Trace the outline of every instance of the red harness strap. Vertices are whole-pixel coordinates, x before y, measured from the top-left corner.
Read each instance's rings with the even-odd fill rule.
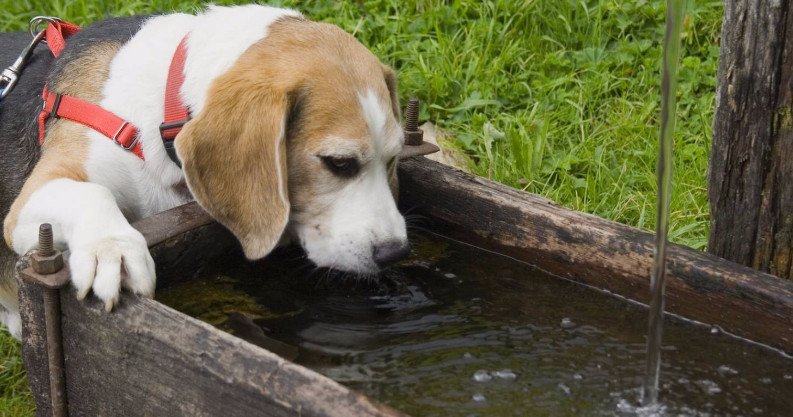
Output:
[[[74,97],[50,92],[45,85],[43,92],[44,105],[38,119],[40,144],[44,142],[46,120],[50,117],[62,118],[85,125],[109,138],[124,149],[132,152],[140,158],[144,159],[142,147],[138,139],[139,131],[134,125],[111,112],[95,104]],[[179,164],[174,148],[174,140],[184,124],[190,119],[189,109],[183,104],[179,96],[179,91],[184,81],[183,69],[186,58],[186,36],[180,43],[172,59],[166,84],[165,105],[165,117],[160,129],[164,145],[169,156],[175,163]],[[46,30],[47,44],[55,57],[59,56],[65,46],[65,39],[81,29],[75,25],[61,21],[50,22]]]
[[[160,132],[163,140],[173,140],[181,130],[182,126],[191,119],[189,110],[183,103],[179,95],[180,89],[184,82],[184,67],[186,59],[187,50],[186,41],[186,35],[179,44],[172,59],[166,84],[164,110],[164,121],[160,126]]]
[[[95,104],[69,96],[50,92],[45,85],[43,92],[44,105],[39,117],[39,140],[43,145],[45,123],[48,117],[64,118],[87,126],[109,138],[126,150],[130,151],[140,158],[144,159],[141,145],[138,141],[138,129],[130,123],[123,119]]]
[[[166,83],[164,107],[164,119],[159,128],[164,147],[170,159],[181,168],[181,164],[175,151],[175,138],[180,132],[182,128],[191,118],[189,109],[185,106],[180,97],[179,93],[184,81],[184,68],[187,52],[187,35],[180,42],[172,58]]]
[[[80,27],[71,23],[59,20],[54,20],[49,23],[46,29],[45,36],[46,41],[49,48],[55,57],[57,58],[65,47],[66,46],[65,39],[74,34],[80,31]]]

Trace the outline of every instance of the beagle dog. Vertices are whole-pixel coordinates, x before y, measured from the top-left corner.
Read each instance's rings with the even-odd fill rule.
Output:
[[[16,257],[36,247],[39,224],[52,223],[57,248],[68,249],[72,283],[80,299],[92,291],[111,311],[122,288],[147,297],[155,290],[155,267],[143,237],[129,222],[194,200],[235,235],[249,259],[261,258],[286,241],[298,241],[315,265],[367,275],[408,253],[406,226],[394,200],[396,162],[403,145],[395,74],[351,35],[332,25],[309,21],[294,10],[248,5],[233,7],[213,7],[198,15],[179,14],[113,19],[91,25],[69,39],[63,53],[55,60],[41,46],[17,87],[0,106],[0,203],[6,247],[0,251],[0,317],[13,335],[21,334],[13,267]],[[41,90],[46,80],[48,89],[94,103],[137,126],[142,159],[93,129],[63,118],[50,118],[41,148],[36,137],[36,115],[41,109]],[[164,111],[163,99],[172,55],[183,38],[187,45],[180,96],[192,116],[175,139],[177,161],[170,159],[159,133]],[[18,51],[29,41],[13,34],[0,36],[4,51]],[[8,52],[2,52],[0,65],[13,61]]]

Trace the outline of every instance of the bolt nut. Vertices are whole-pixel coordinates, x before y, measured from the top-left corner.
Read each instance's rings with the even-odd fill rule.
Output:
[[[54,253],[48,256],[42,256],[35,252],[31,257],[31,266],[36,273],[43,275],[48,275],[60,271],[64,265],[63,257],[60,251],[55,251]]]
[[[405,140],[405,144],[413,146],[417,145],[421,145],[423,141],[423,131],[420,129],[413,131],[405,131],[404,134]]]

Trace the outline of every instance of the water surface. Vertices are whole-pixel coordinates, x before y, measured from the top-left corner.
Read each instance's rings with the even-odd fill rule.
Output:
[[[434,237],[416,236],[414,256],[377,279],[363,281],[313,272],[291,252],[283,252],[256,264],[219,265],[202,273],[205,278],[162,291],[157,297],[172,306],[278,352],[345,385],[414,416],[552,416],[627,415],[638,400],[645,367],[647,309],[547,274],[507,258]],[[665,323],[661,382],[665,415],[758,416],[791,416],[793,411],[793,362],[772,352],[673,318]]]

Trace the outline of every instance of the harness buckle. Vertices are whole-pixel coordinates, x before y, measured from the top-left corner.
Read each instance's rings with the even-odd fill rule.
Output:
[[[185,124],[191,120],[189,116],[188,118],[183,120],[172,122],[164,122],[160,124],[159,129],[161,137],[163,140],[176,138],[174,134],[173,137],[166,137],[165,131],[172,129],[178,128],[182,128]]]
[[[114,142],[122,148],[127,151],[131,150],[138,144],[139,138],[137,135],[132,142],[128,146],[122,143],[117,139],[121,133],[129,124],[129,122],[125,120],[116,132],[111,139]]]
[[[32,18],[29,22],[28,27],[29,32],[34,38],[44,31],[39,29],[42,24],[56,24],[62,22],[63,20],[57,17],[47,16],[37,16]],[[42,41],[46,44],[46,39]]]
[[[50,116],[55,118],[59,118],[59,115],[57,113],[61,103],[62,98],[62,94],[56,93],[52,93],[55,95],[55,99],[53,103],[53,105],[50,111],[48,112]],[[43,111],[46,111],[46,100],[44,100]]]

